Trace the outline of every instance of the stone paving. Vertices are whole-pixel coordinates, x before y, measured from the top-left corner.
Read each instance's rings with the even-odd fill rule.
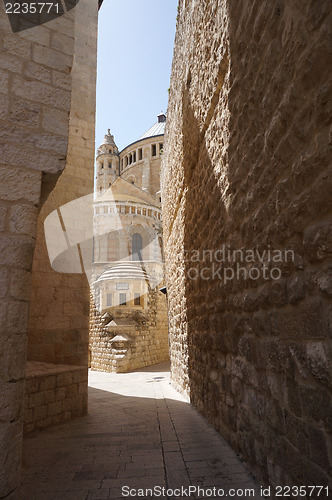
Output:
[[[169,385],[169,368],[167,363],[128,374],[114,374],[90,372],[89,381],[89,415],[62,425],[27,436],[24,443],[22,499],[27,500],[89,500],[130,498],[128,489],[135,490],[130,492],[132,498],[211,498],[211,489],[216,488],[214,498],[221,498],[223,489],[235,498],[260,498],[259,489],[251,476],[232,450],[220,436],[190,404]],[[156,486],[160,488],[152,492],[144,489],[152,489]],[[193,487],[201,487],[201,491],[193,491]],[[234,494],[233,489],[241,490]]]

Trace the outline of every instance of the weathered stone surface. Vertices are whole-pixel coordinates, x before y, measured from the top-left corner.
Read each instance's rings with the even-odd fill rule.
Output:
[[[45,307],[37,322],[42,326],[31,333],[31,344],[36,343],[36,357],[54,359],[65,336],[58,333],[55,341],[48,330],[55,318],[45,319],[50,310],[56,310],[58,323],[62,324],[64,329],[71,327],[69,319],[64,316],[60,291],[71,286],[50,271],[43,233],[43,220],[48,213],[67,201],[93,190],[93,177],[96,50],[97,2],[81,0],[80,5],[54,22],[32,29],[13,34],[2,4],[0,11],[0,150],[0,229],[1,233],[0,310],[0,383],[1,387],[0,408],[1,433],[0,468],[0,498],[18,498],[19,494],[25,367],[26,363],[29,301],[38,302],[41,311],[43,300]],[[52,390],[34,382],[28,389],[37,402],[41,389],[45,396],[37,408],[27,399],[26,419],[31,431],[37,418],[43,427],[59,422],[59,414],[47,415],[48,404],[54,404]],[[85,324],[80,317],[76,318],[80,326],[80,344],[76,348],[69,342],[62,357],[69,363],[87,365],[88,308],[89,296],[85,278],[80,277],[81,291],[80,301],[85,303]],[[88,133],[90,141],[84,152],[86,161],[71,152],[70,139]],[[73,173],[61,177],[61,182],[50,206],[40,215],[41,206],[48,197],[64,168],[70,170],[71,164]],[[74,405],[75,410],[60,413],[67,419],[87,410],[84,390]],[[37,278],[37,284],[31,276],[32,260],[39,259],[38,270],[44,279]],[[87,44],[89,51],[78,48]],[[80,126],[76,122],[76,116],[80,116]],[[89,30],[85,30],[88,18]],[[43,294],[39,286],[48,292]],[[60,307],[55,304],[59,298]]]
[[[239,452],[263,482],[273,484],[326,484],[331,474],[328,444],[331,374],[329,353],[331,333],[329,303],[331,291],[330,261],[331,253],[331,176],[329,171],[331,131],[331,108],[327,97],[331,90],[332,59],[330,38],[331,4],[327,1],[307,4],[259,1],[255,3],[218,1],[199,2],[180,0],[170,91],[162,173],[163,219],[167,277],[172,374],[173,385],[190,394],[193,402]],[[203,252],[210,251],[213,256],[224,248],[293,251],[294,257],[277,262],[267,257],[264,262],[269,271],[273,269],[276,277],[245,279],[245,271],[262,264],[256,255],[255,262],[241,262],[241,275],[230,278],[232,269],[223,274],[225,268],[235,268],[236,261],[202,259]],[[222,274],[211,274],[216,263]],[[199,254],[195,263],[190,257],[193,251]]]

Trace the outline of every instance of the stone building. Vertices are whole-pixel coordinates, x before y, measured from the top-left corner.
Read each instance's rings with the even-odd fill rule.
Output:
[[[166,118],[165,114],[159,114],[157,122],[139,139],[119,152],[112,135],[108,132],[97,152],[96,165],[94,212],[94,237],[92,283],[92,300],[90,338],[90,363],[93,370],[123,372],[150,365],[169,359],[166,297],[159,291],[164,279],[162,224],[160,189],[160,167]]]
[[[84,274],[59,274],[51,268],[46,249],[43,227],[43,222],[49,213],[70,201],[93,191],[97,22],[98,0],[82,0],[75,6],[66,0],[63,4],[68,7],[64,14],[44,24],[13,33],[2,2],[0,6],[0,179],[0,390],[0,498],[19,499],[19,489],[22,448],[23,419],[26,431],[46,427],[84,413],[87,408],[87,377],[89,298],[89,286]]]
[[[268,485],[331,485],[332,456],[331,423],[331,254],[332,187],[331,164],[332,5],[330,1],[309,2],[212,0],[208,2],[180,0],[168,109],[162,172],[163,218],[169,313],[172,374],[173,383],[181,390],[190,393],[191,400],[242,456],[259,479]],[[293,252],[294,258],[272,258],[278,250],[285,257],[287,250]],[[236,275],[238,262],[243,269]]]

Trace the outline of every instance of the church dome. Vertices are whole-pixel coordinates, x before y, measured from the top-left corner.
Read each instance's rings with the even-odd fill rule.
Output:
[[[151,276],[140,266],[130,261],[128,262],[121,262],[108,269],[95,281],[99,283],[103,281],[116,280],[127,280],[134,279],[146,281],[150,282],[152,280]]]
[[[138,141],[152,137],[158,136],[160,135],[164,135],[165,131],[166,121],[166,114],[162,113],[158,115],[158,121],[151,126],[137,141]]]

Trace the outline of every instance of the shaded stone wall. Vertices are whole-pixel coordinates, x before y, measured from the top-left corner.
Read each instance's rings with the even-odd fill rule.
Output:
[[[165,141],[165,153],[162,170],[164,236],[169,304],[172,375],[173,383],[191,396],[191,400],[243,457],[257,476],[268,484],[326,485],[331,475],[331,280],[331,173],[328,169],[331,153],[331,71],[332,59],[331,30],[331,3],[324,0],[317,2],[254,2],[217,0],[199,2],[180,0]],[[213,264],[219,269],[236,264],[221,263],[201,252],[209,250],[214,254],[225,246],[231,249],[292,250],[295,258],[276,264],[265,258],[267,269],[277,266],[281,273],[280,279],[245,279],[245,273],[225,281],[223,273],[212,275]],[[246,271],[261,263],[243,262]],[[192,261],[192,250],[199,250],[199,261]]]
[[[40,208],[52,190],[67,162],[79,154],[73,141],[81,141],[82,134],[93,143],[94,126],[93,119],[95,85],[91,76],[88,85],[83,74],[95,75],[96,55],[95,42],[97,18],[97,2],[81,0],[78,6],[63,16],[44,25],[13,34],[1,2],[0,9],[0,152],[0,237],[1,264],[0,269],[0,384],[0,498],[18,498],[18,487],[20,479],[24,395],[29,303],[31,292],[31,270],[36,238],[42,238],[40,223],[37,237],[37,219]],[[83,194],[88,184],[92,192],[92,171],[90,180],[87,173],[82,175],[85,179],[77,190],[76,196]],[[89,102],[90,110],[86,117],[79,113],[84,99]],[[82,90],[80,95],[72,93],[73,84],[77,85],[77,80],[82,81]],[[52,289],[53,274],[47,277],[48,290]],[[38,270],[48,267],[45,254]],[[80,317],[86,329],[85,340],[87,347],[87,319]],[[45,286],[44,304],[50,299]],[[81,170],[81,164],[76,162],[76,173]],[[85,301],[88,305],[88,294]]]
[[[24,413],[24,434],[25,434],[67,421],[85,414],[87,405],[88,391],[87,386],[88,384],[85,367],[80,367],[69,365],[60,365],[41,362],[28,361],[26,373],[26,383]]]
[[[77,21],[70,41],[65,36],[62,49],[67,52],[75,50],[75,61],[71,71],[71,82],[64,82],[65,87],[71,92],[71,104],[69,122],[69,137],[66,161],[66,167],[47,200],[44,204],[38,218],[37,241],[33,262],[31,303],[30,308],[28,354],[29,359],[39,361],[87,366],[89,315],[89,284],[79,261],[73,270],[68,267],[68,274],[56,272],[51,267],[47,251],[44,232],[44,221],[49,214],[67,203],[93,192],[94,136],[96,67],[97,19],[97,8],[94,2],[82,2],[75,7]],[[72,213],[73,219],[78,225],[85,222],[73,206]],[[61,121],[55,118],[54,131],[65,133],[60,127]],[[67,34],[67,29],[64,25],[63,29]]]

